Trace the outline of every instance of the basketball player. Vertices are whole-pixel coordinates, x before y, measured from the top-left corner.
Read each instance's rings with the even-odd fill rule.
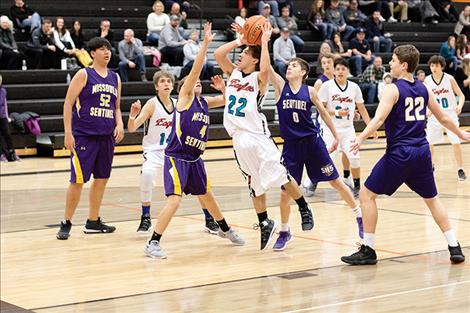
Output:
[[[166,254],[160,246],[160,240],[171,219],[180,205],[183,192],[199,196],[211,214],[216,220],[220,227],[219,236],[228,239],[236,245],[244,245],[244,240],[232,229],[228,226],[210,189],[203,161],[200,157],[205,149],[208,138],[209,117],[207,108],[222,106],[224,102],[224,96],[205,98],[201,96],[202,86],[199,77],[202,70],[208,47],[214,36],[211,31],[211,22],[204,25],[205,37],[189,75],[180,82],[179,96],[172,122],[173,126],[170,135],[170,139],[165,150],[164,168],[163,172],[165,193],[168,198],[165,206],[160,213],[152,236],[145,247],[145,253],[151,258],[166,258]],[[223,80],[220,76],[215,85],[219,90],[223,90],[224,86]]]
[[[312,213],[300,191],[297,183],[290,178],[285,167],[281,163],[281,155],[275,144],[271,138],[266,119],[261,109],[267,89],[270,69],[270,60],[268,46],[272,31],[270,23],[265,23],[262,29],[261,46],[249,46],[242,51],[236,66],[229,60],[228,56],[231,51],[247,41],[240,26],[232,24],[234,28],[240,35],[239,39],[225,44],[218,48],[214,53],[215,58],[221,68],[229,77],[225,93],[226,103],[224,111],[224,126],[233,140],[233,145],[237,161],[242,172],[247,179],[254,207],[257,213],[261,235],[261,250],[265,249],[269,243],[276,228],[277,222],[268,218],[265,192],[272,186],[283,186],[286,192],[297,202],[302,219],[302,227],[304,231],[313,229],[314,223]]]
[[[359,87],[356,83],[347,80],[349,73],[349,64],[345,59],[341,58],[334,61],[334,79],[328,81],[323,83],[319,91],[318,96],[329,112],[334,117],[333,121],[336,129],[341,139],[339,145],[341,150],[347,157],[351,165],[351,173],[354,181],[353,192],[355,197],[358,197],[360,188],[360,163],[359,154],[354,154],[350,152],[351,139],[355,138],[354,119],[356,106],[365,123],[369,124],[370,118],[364,104],[362,93]],[[335,139],[322,120],[320,124],[323,139],[329,148]],[[331,157],[334,161],[337,152],[333,151]]]
[[[270,75],[270,81],[275,90],[275,95],[278,112],[281,138],[285,139],[282,154],[283,161],[289,173],[299,184],[302,178],[304,165],[311,180],[316,182],[327,181],[339,192],[341,196],[356,213],[356,218],[359,228],[359,237],[363,236],[361,211],[354,199],[352,192],[339,177],[333,162],[328,154],[338,147],[338,136],[333,121],[324,105],[319,101],[315,89],[305,84],[309,70],[309,65],[305,60],[298,58],[292,58],[288,65],[286,75],[287,83],[271,66]],[[273,248],[277,251],[284,250],[291,237],[288,224],[291,198],[283,189],[281,195],[281,215],[282,223],[278,238]],[[319,133],[318,123],[313,122],[311,111],[313,106],[316,106],[318,112],[326,126],[330,129],[334,139],[328,151]]]
[[[459,126],[459,120],[458,116],[462,111],[465,100],[465,96],[452,76],[443,72],[445,65],[445,60],[442,56],[434,55],[429,59],[428,64],[431,71],[431,75],[427,76],[424,82],[432,91],[436,100],[441,107],[452,119],[457,126]],[[427,139],[430,145],[432,156],[434,151],[433,145],[439,143],[443,143],[444,139],[443,134],[444,129],[435,116],[431,115],[428,119],[427,126]],[[457,176],[460,181],[466,180],[466,175],[463,169],[463,163],[460,139],[453,133],[446,129],[446,132],[453,147],[454,155],[458,167]],[[460,99],[457,106],[456,95]]]
[[[168,142],[171,129],[174,110],[176,100],[170,97],[175,81],[174,75],[166,71],[159,71],[154,74],[153,81],[156,92],[156,96],[148,100],[141,110],[141,105],[139,100],[132,104],[128,122],[128,129],[130,133],[135,132],[141,125],[145,123],[145,133],[143,139],[143,155],[144,161],[141,168],[140,185],[140,191],[142,206],[141,222],[137,230],[138,233],[148,233],[151,228],[151,218],[150,211],[152,196],[152,191],[155,186],[155,178],[163,179],[164,150]],[[219,230],[218,224],[214,220],[207,210],[208,209],[202,208],[205,215],[205,230],[212,234],[217,234]]]
[[[434,99],[432,91],[427,89],[425,85],[420,81],[412,79],[419,61],[419,51],[412,45],[403,45],[394,49],[394,53],[390,62],[390,71],[396,81],[386,86],[374,117],[361,134],[355,138],[351,148],[352,152],[358,152],[361,144],[385,122],[385,129],[387,141],[387,146],[385,154],[375,166],[360,192],[360,196],[364,225],[364,242],[359,251],[349,256],[345,256],[340,259],[344,262],[355,265],[377,264],[377,257],[375,251],[375,232],[377,221],[377,210],[376,199],[379,194],[391,195],[404,183],[421,197],[430,210],[433,217],[443,233],[449,245],[451,263],[462,263],[465,259],[449,220],[447,213],[438,197],[432,169],[431,155],[425,132],[426,120],[426,109],[429,108],[439,122],[463,140],[470,141],[470,133],[461,131],[450,116],[445,113]]]
[[[104,224],[99,215],[100,208],[106,185],[111,173],[115,142],[120,142],[124,136],[124,132],[120,106],[121,81],[118,75],[106,67],[111,57],[111,45],[106,39],[95,37],[89,41],[88,45],[93,61],[92,66],[78,71],[73,78],[68,89],[64,104],[64,125],[65,135],[64,146],[71,151],[71,173],[70,184],[67,191],[64,219],[61,223],[59,232],[56,237],[61,240],[68,239],[72,225],[71,220],[79,202],[83,186],[93,174],[94,179],[89,192],[89,216],[84,229],[84,233],[111,233],[115,231],[115,227]]]

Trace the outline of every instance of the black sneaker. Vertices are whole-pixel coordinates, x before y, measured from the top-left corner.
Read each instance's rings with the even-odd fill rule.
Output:
[[[299,210],[301,217],[302,222],[301,220],[302,229],[303,231],[307,231],[313,229],[314,225],[313,216],[312,212],[308,206],[304,207],[306,208],[299,208]]]
[[[465,261],[465,256],[464,256],[460,246],[460,244],[457,245],[459,246],[454,247],[448,246],[449,251],[450,253],[450,257],[451,263],[456,264],[461,263]]]
[[[255,224],[254,227],[255,230],[259,228],[261,232],[261,243],[260,250],[264,250],[266,248],[270,241],[272,237],[277,226],[277,221],[273,220],[271,220],[268,218],[259,224]]]
[[[116,229],[114,226],[110,226],[106,225],[102,222],[100,217],[99,216],[97,221],[91,221],[87,219],[87,221],[83,231],[87,234],[96,233],[111,233],[115,231]]]
[[[62,240],[66,240],[69,238],[72,225],[71,221],[61,221],[60,226],[60,228],[56,236],[57,239]]]
[[[150,216],[141,216],[141,221],[139,226],[137,230],[137,233],[146,234],[151,230],[151,227],[152,225]]]
[[[205,225],[204,227],[205,231],[209,233],[210,234],[214,234],[214,235],[218,234],[220,229],[219,226],[215,220],[211,218],[212,219],[206,219],[205,221]]]
[[[370,247],[365,245],[361,245],[359,251],[349,256],[345,256],[341,257],[341,260],[346,263],[353,265],[372,265],[377,263],[377,257],[374,249],[370,248]]]
[[[463,169],[459,169],[458,172],[458,177],[459,181],[465,181],[467,178],[465,173]]]
[[[355,198],[357,199],[359,196],[360,191],[360,187],[358,186],[359,187],[354,187],[352,190],[354,197]]]

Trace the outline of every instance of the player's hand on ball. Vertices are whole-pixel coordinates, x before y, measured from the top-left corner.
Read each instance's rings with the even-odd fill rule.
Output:
[[[271,37],[272,33],[272,27],[270,23],[268,22],[266,22],[263,26],[263,33],[261,39],[261,44],[268,43]]]
[[[72,152],[75,148],[75,143],[74,136],[70,133],[65,133],[65,137],[64,142],[65,147]]]
[[[137,102],[132,103],[130,112],[130,116],[135,117],[140,113],[141,109],[141,104],[140,100],[135,101]]]
[[[204,26],[204,42],[210,43],[214,38],[215,37],[215,33],[212,33],[212,24],[211,22],[207,22]]]
[[[362,142],[360,138],[356,137],[351,142],[350,150],[353,154],[357,154],[359,152],[360,146]]]
[[[210,86],[214,89],[219,91],[223,91],[225,88],[225,84],[224,80],[221,75],[216,75],[216,76],[211,77],[212,83]]]
[[[115,142],[118,143],[124,138],[124,127],[119,125],[115,127],[114,134]]]
[[[237,23],[232,23],[231,25],[231,29],[235,32],[239,34],[239,38],[240,42],[242,45],[246,45],[247,43],[245,37],[245,33],[243,28]]]

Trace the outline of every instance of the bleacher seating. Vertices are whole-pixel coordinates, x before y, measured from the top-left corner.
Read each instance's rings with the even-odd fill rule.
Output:
[[[29,70],[25,71],[2,71],[3,81],[8,93],[9,112],[33,111],[40,114],[43,134],[37,139],[30,135],[19,134],[12,130],[16,148],[38,148],[40,152],[59,151],[63,149],[63,132],[62,107],[67,88],[67,74],[74,75],[74,71],[50,70]],[[65,18],[66,24],[70,29],[73,19],[80,19],[86,40],[90,39],[98,28],[100,20],[105,17],[109,19],[117,41],[122,40],[124,28],[133,28],[137,37],[146,42],[146,18],[151,9],[153,1],[145,0],[102,0],[98,1],[86,0],[78,1],[58,0],[52,1],[30,0],[26,2],[38,11],[44,17],[54,20],[57,15]],[[386,31],[394,34],[393,39],[395,44],[413,43],[421,52],[420,69],[427,69],[426,63],[430,56],[438,53],[440,45],[453,30],[454,24],[444,23],[423,27],[418,23],[397,23],[386,25]],[[226,41],[224,31],[228,24],[227,14],[233,17],[239,12],[234,6],[236,1],[226,0],[205,0],[202,15],[211,19],[218,34],[210,46],[208,59],[214,61],[213,51]],[[158,69],[152,66],[151,57],[145,56],[148,67],[147,77],[151,82],[139,82],[137,72],[130,74],[131,82],[123,83],[121,107],[123,111],[124,123],[126,123],[131,103],[138,99],[144,102],[155,93],[150,79]],[[312,34],[307,28],[304,20],[311,1],[296,1],[296,8],[299,12],[299,26],[302,37],[306,42],[304,52],[298,55],[306,60],[313,66],[308,83],[314,85],[319,45],[318,34]],[[222,125],[223,109],[211,110],[211,123],[210,140],[221,145],[230,144],[228,135]],[[274,104],[274,96],[271,92],[267,97],[265,112],[273,135],[278,137],[279,131]],[[142,132],[127,134],[120,146],[138,147],[141,143]],[[191,27],[198,27],[200,11],[195,6],[188,15]],[[466,103],[461,119],[462,125],[470,125],[470,103]],[[7,12],[13,1],[0,1],[0,12]],[[207,80],[203,85],[203,94],[214,94]],[[391,54],[379,53],[383,58],[385,64],[390,60]],[[368,106],[369,112],[373,117],[377,104]],[[357,122],[357,130],[362,130],[364,126],[362,122]],[[201,8],[201,0],[192,2]],[[19,47],[24,46],[25,42],[20,40]],[[221,73],[220,68],[216,67],[216,73]]]

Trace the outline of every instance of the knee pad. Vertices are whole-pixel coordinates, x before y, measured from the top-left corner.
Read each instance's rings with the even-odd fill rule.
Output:
[[[351,168],[359,168],[360,166],[360,159],[358,158],[349,158],[349,160]]]
[[[140,185],[141,201],[144,202],[151,202],[152,198],[152,191],[154,187],[154,176],[152,171],[142,171],[141,174],[140,181]]]

